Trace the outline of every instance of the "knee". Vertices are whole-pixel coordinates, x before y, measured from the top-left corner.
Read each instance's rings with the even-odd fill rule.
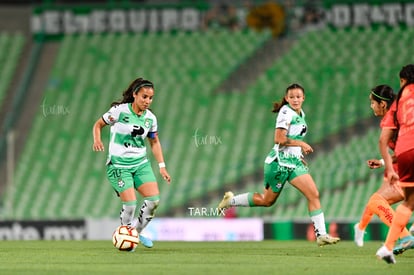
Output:
[[[316,191],[312,193],[310,197],[312,198],[310,199],[317,200],[319,201],[320,199],[320,195],[318,190],[316,190]]]
[[[275,202],[277,200],[263,200],[263,202],[262,206],[267,207],[268,207],[272,206]]]

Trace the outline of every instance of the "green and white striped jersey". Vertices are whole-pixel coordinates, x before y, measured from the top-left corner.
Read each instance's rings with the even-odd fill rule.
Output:
[[[145,110],[141,116],[137,115],[132,109],[132,103],[125,103],[111,107],[109,111],[105,113],[102,117],[106,124],[111,125],[110,134],[109,151],[107,163],[111,162],[116,167],[133,167],[147,161],[146,157],[146,147],[144,141],[145,137],[155,137],[157,133],[157,120],[154,114],[149,110]]]
[[[276,123],[275,128],[282,128],[287,130],[287,138],[295,140],[303,140],[306,134],[307,130],[307,125],[305,119],[305,115],[302,109],[299,116],[295,111],[287,104],[282,106],[280,110],[276,119]],[[303,157],[302,151],[300,146],[281,146],[276,143],[267,157],[265,162],[269,163],[275,159],[278,155],[283,154],[286,156],[294,156],[299,158]]]

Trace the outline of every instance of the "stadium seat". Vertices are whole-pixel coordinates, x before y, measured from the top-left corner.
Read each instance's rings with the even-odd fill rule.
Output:
[[[19,33],[14,33],[0,32],[0,68],[1,66],[0,75],[0,105],[1,107],[4,98],[14,75],[19,61],[21,56],[25,41],[23,34]]]

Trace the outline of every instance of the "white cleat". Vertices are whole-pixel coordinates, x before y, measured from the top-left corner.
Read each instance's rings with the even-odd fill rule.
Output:
[[[354,241],[358,247],[362,247],[364,244],[364,237],[365,231],[359,229],[359,223],[358,223],[354,225]]]
[[[234,195],[231,191],[229,191],[225,193],[223,198],[221,202],[219,203],[218,207],[221,211],[222,210],[226,209],[230,207],[230,203],[231,199],[235,196]]]
[[[333,237],[328,234],[324,234],[326,235],[321,235],[317,237],[317,245],[320,246],[335,244],[340,241],[340,238],[336,237]]]
[[[378,259],[381,259],[385,261],[386,263],[391,264],[395,264],[396,262],[393,252],[388,250],[385,246],[384,244],[380,249],[377,250],[376,255]]]

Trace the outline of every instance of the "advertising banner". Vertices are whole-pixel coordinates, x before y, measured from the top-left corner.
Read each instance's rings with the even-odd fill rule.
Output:
[[[0,240],[86,240],[88,236],[87,235],[86,224],[84,220],[73,220],[69,221],[0,221]]]
[[[157,241],[260,241],[264,239],[263,226],[263,220],[256,218],[242,218],[232,219],[210,218],[155,218],[144,230],[143,235]],[[90,240],[97,240],[110,239],[114,230],[119,224],[119,219],[111,220],[88,220],[88,235]]]

